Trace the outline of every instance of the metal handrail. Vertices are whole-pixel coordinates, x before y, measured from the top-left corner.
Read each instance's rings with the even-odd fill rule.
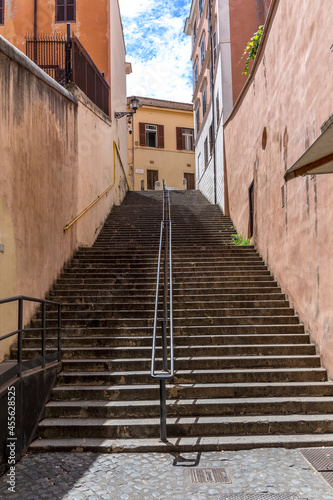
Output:
[[[157,277],[154,322],[151,368],[151,377],[160,381],[160,435],[162,441],[166,441],[166,380],[170,380],[174,375],[174,357],[173,334],[173,314],[172,265],[172,237],[171,220],[170,193],[167,189],[163,180],[163,218],[161,223]],[[163,292],[163,319],[161,320],[162,334],[162,371],[156,372],[155,368],[156,356],[157,322],[159,299],[159,294],[162,254],[163,236],[164,238],[164,255],[163,259],[164,269]],[[168,363],[167,328],[169,327],[170,362]],[[168,309],[168,294],[169,296],[169,312]],[[168,269],[169,271],[169,283],[168,280]]]
[[[18,335],[18,349],[17,353],[18,373],[19,378],[22,374],[23,369],[22,364],[23,361],[22,356],[22,336],[24,332],[33,331],[42,331],[41,348],[42,346],[42,366],[45,367],[46,363],[46,332],[49,330],[58,330],[57,360],[61,362],[61,303],[24,296],[17,296],[9,298],[0,300],[0,305],[18,301],[18,327],[15,331],[0,337],[0,342],[8,338]],[[23,305],[25,301],[38,303],[42,304],[42,328],[23,328]],[[58,307],[58,327],[46,327],[46,305],[52,305]]]
[[[64,232],[68,230],[71,227],[82,217],[98,202],[115,186],[116,182],[116,154],[118,154],[119,159],[121,168],[122,168],[128,189],[129,190],[130,190],[130,186],[126,175],[125,169],[123,165],[118,147],[115,141],[114,142],[114,180],[112,184],[100,195],[86,208],[76,217],[68,224],[64,227]]]

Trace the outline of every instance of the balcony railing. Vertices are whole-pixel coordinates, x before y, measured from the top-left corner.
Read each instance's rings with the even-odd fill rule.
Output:
[[[103,75],[98,69],[89,55],[75,35],[69,36],[54,34],[41,34],[36,38],[32,35],[26,35],[26,55],[50,76],[63,86],[73,82],[86,94],[88,98],[98,106],[105,114],[109,115],[109,94],[110,88]]]

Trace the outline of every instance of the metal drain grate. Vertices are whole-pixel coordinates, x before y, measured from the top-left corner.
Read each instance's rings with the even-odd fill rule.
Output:
[[[324,478],[329,485],[333,488],[333,473],[332,471],[328,472],[326,471],[322,471],[324,472],[321,472],[322,477]]]
[[[228,476],[226,470],[223,468],[196,468],[194,469],[190,469],[189,472],[190,479],[192,483],[220,483],[231,484],[232,482]]]
[[[219,497],[219,500],[301,500],[297,495],[291,494],[233,494],[229,495],[225,495],[221,497]],[[308,499],[303,498],[302,500],[306,500]]]
[[[304,449],[300,450],[302,454],[311,464],[318,472],[329,471],[333,471],[333,448],[317,449],[319,448],[313,448],[311,449]]]

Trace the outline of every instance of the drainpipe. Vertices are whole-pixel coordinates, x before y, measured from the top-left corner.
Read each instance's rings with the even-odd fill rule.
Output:
[[[214,53],[213,48],[212,17],[211,0],[208,0],[209,5],[210,23],[210,28],[209,26],[210,34],[210,40],[211,62],[211,70],[210,74],[211,78],[211,95],[212,117],[212,129],[213,151],[213,157],[214,179],[214,204],[217,204],[217,190],[216,167],[216,152],[215,129],[215,112],[214,99],[215,101],[214,95],[215,91],[214,78]]]
[[[34,63],[37,63],[37,22],[37,0],[34,0],[34,10],[33,29],[34,47]]]

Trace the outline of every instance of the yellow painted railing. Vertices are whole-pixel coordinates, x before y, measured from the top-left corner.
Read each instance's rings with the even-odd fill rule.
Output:
[[[120,165],[123,171],[126,182],[129,191],[130,187],[126,174],[121,158],[119,150],[117,145],[115,141],[114,142],[114,180],[112,184],[100,195],[86,208],[74,219],[67,225],[64,227],[64,231],[66,231],[72,226],[84,215],[99,201],[115,186],[116,180],[116,161],[117,153],[119,159]]]

